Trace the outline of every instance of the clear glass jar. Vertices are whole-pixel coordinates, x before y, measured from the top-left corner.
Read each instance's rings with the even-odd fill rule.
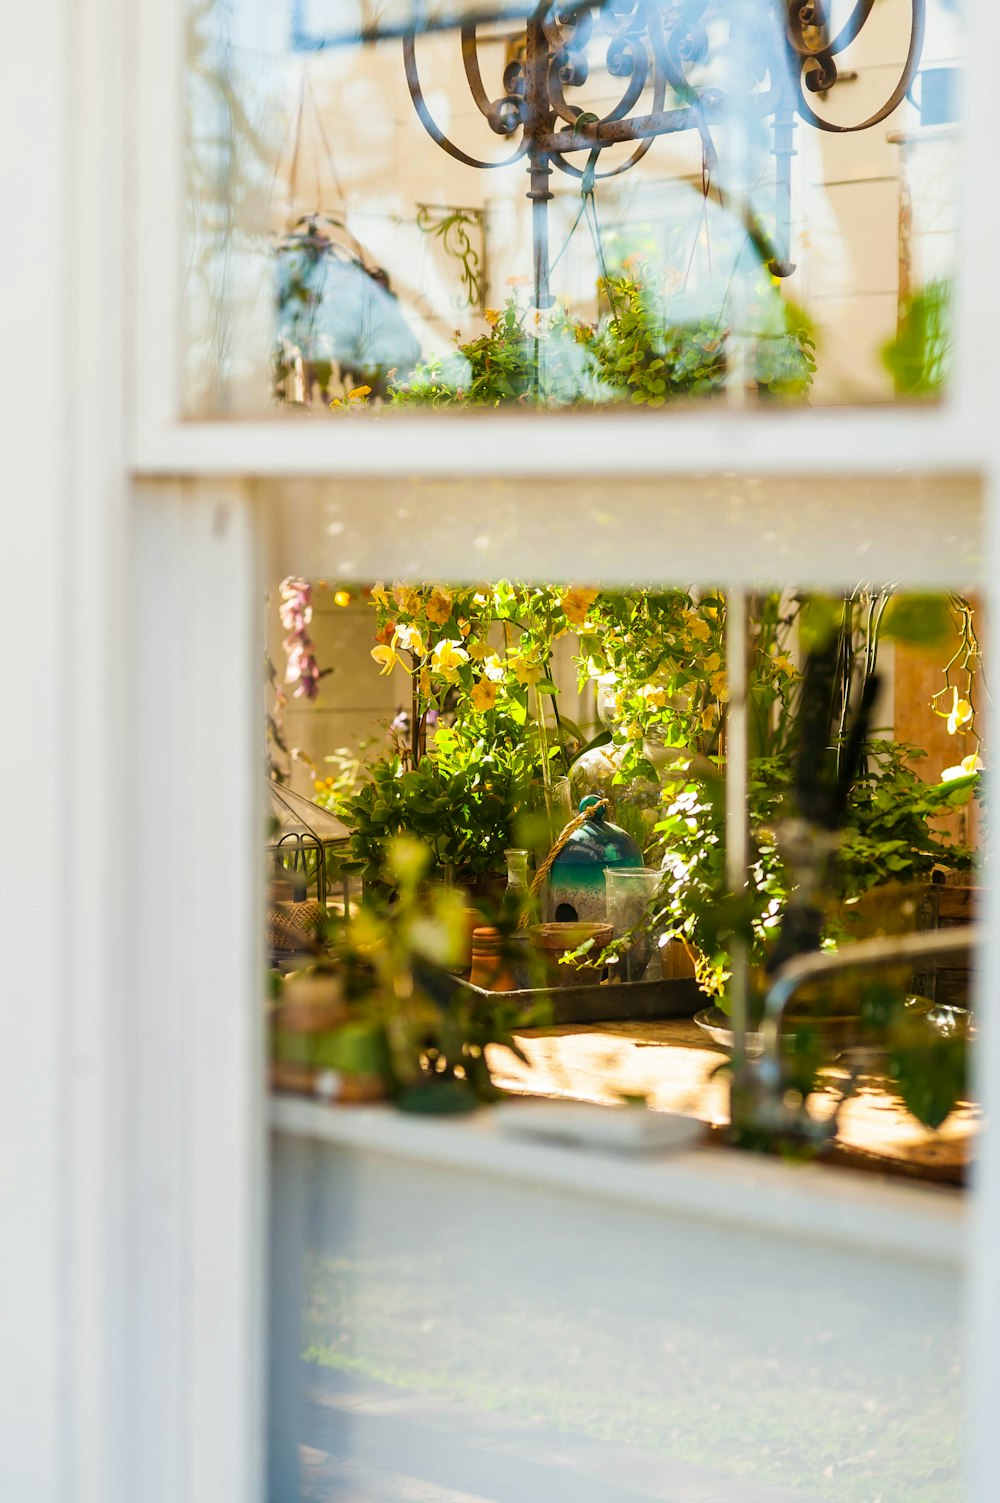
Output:
[[[607,916],[616,940],[640,924],[648,915],[664,875],[658,868],[618,866],[605,869]],[[645,932],[637,935],[620,961],[621,980],[628,981],[659,979],[658,948],[653,932]]]

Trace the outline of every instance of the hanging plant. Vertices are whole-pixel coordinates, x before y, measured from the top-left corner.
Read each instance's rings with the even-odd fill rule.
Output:
[[[279,618],[287,634],[282,644],[286,657],[285,684],[294,685],[293,697],[315,700],[319,691],[319,681],[332,669],[320,669],[308,628],[312,620],[312,585],[305,578],[287,577],[279,587]]]
[[[658,407],[680,398],[710,396],[722,391],[728,382],[730,330],[720,317],[677,323],[671,311],[671,295],[643,264],[634,261],[617,276],[602,278],[597,288],[611,310],[594,325],[573,317],[561,302],[547,311],[523,305],[518,294],[528,278],[507,279],[513,290],[502,309],[486,309],[487,332],[457,345],[454,353],[420,362],[406,381],[396,380],[390,394],[394,404],[500,406],[509,403],[543,406],[604,405],[623,402]],[[778,294],[769,277],[758,283],[748,318],[749,377],[760,393],[775,397],[803,396],[808,390],[816,368],[812,330],[803,312]]]

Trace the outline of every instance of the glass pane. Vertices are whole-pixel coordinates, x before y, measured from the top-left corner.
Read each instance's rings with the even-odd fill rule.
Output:
[[[608,0],[565,4],[459,0],[301,0],[277,7],[260,0],[191,0],[187,86],[190,208],[186,248],[184,392],[188,413],[312,414],[342,421],[346,412],[478,407],[668,406],[689,399],[827,404],[939,397],[947,383],[961,169],[960,112],[965,45],[955,0],[832,0],[826,5],[790,0]]]
[[[880,1272],[839,1245],[835,1216],[821,1197],[809,1244],[634,1203],[532,1182],[523,1160],[496,1173],[493,1153],[574,1136],[559,1103],[603,1103],[623,1132],[611,1176],[642,1163],[641,1132],[678,1132],[696,1176],[720,1143],[959,1191],[980,1120],[965,1074],[974,1036],[967,934],[977,901],[984,678],[975,598],[860,585],[826,595],[785,584],[737,593],[706,584],[617,587],[533,580],[364,582],[274,575],[267,602],[269,750],[276,788],[314,801],[333,821],[309,870],[269,841],[274,1119],[271,1503],[303,1498],[451,1503],[611,1503],[672,1497],[744,1503],[852,1503],[885,1495],[906,1503],[958,1503],[962,1495],[957,1283],[940,1267],[891,1256]],[[426,1121],[485,1106],[469,1153],[437,1161]],[[777,971],[806,957],[815,970],[788,999],[773,1042]],[[584,1184],[606,1183],[591,1142]],[[837,970],[857,943],[870,947],[855,970]],[[745,1062],[735,1055],[746,1004]]]

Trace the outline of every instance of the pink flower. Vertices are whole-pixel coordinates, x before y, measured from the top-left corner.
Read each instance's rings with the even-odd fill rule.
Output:
[[[283,627],[289,634],[283,642],[286,659],[285,683],[296,685],[294,692],[295,697],[305,697],[311,700],[317,697],[319,680],[322,675],[307,628],[312,618],[311,583],[303,578],[287,577],[280,585],[279,616]]]

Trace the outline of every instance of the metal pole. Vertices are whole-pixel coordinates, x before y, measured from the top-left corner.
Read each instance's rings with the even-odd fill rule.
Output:
[[[769,268],[775,276],[783,278],[791,275],[796,268],[791,258],[792,214],[792,158],[797,155],[794,145],[796,118],[794,100],[790,99],[786,87],[774,115],[772,154],[775,158],[775,255],[769,263]]]
[[[726,720],[726,855],[727,885],[735,898],[746,889],[749,858],[749,840],[747,798],[748,768],[747,661],[748,633],[747,629],[748,597],[745,589],[736,586],[727,592],[726,637],[728,698]],[[749,995],[747,946],[742,938],[732,942],[732,972],[727,991],[734,1044],[734,1065],[738,1070],[745,1058]]]
[[[553,304],[549,282],[548,204],[553,197],[549,184],[551,169],[547,151],[540,142],[551,126],[548,90],[549,49],[540,17],[537,13],[527,23],[525,66],[525,132],[528,137],[529,183],[528,197],[532,204],[532,220],[534,299],[536,308],[547,309]]]

